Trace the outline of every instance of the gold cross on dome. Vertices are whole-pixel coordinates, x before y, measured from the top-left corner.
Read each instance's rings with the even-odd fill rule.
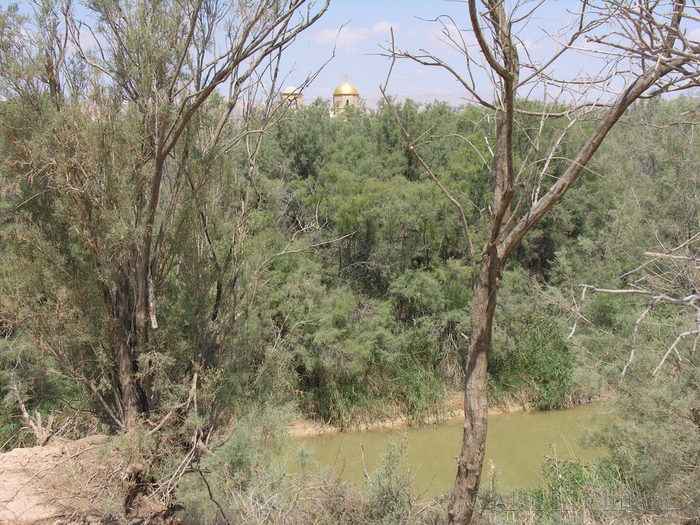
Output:
[[[346,74],[342,77],[345,79],[345,83],[347,83],[348,78],[349,78],[347,74]]]

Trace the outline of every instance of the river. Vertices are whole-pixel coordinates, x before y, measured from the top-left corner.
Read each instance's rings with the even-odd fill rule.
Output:
[[[595,403],[562,410],[490,414],[482,484],[488,483],[491,464],[497,470],[500,490],[536,485],[540,480],[541,465],[546,456],[587,461],[604,453],[599,449],[583,448],[579,442],[585,433],[596,426],[590,417],[605,413],[604,405]],[[397,428],[364,432],[352,432],[299,438],[302,445],[313,452],[311,456],[318,467],[334,466],[335,471],[342,474],[342,479],[351,480],[360,486],[364,484],[362,452],[363,447],[365,468],[370,474],[376,468],[381,454],[386,453],[388,440],[405,440],[408,446],[408,458],[416,494],[431,497],[444,493],[452,488],[456,472],[455,458],[460,453],[463,420],[459,418],[435,426]],[[300,471],[300,463],[290,464],[290,471]]]

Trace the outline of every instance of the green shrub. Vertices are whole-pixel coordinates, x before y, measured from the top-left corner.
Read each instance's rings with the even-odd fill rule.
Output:
[[[407,467],[405,443],[389,441],[387,453],[383,456],[380,464],[369,481],[367,491],[366,515],[369,523],[375,523],[384,525],[408,523],[411,513],[411,498],[412,480]]]
[[[569,382],[575,359],[573,353],[558,331],[553,321],[542,317],[536,317],[528,321],[523,328],[514,335],[514,344],[504,352],[495,352],[489,364],[489,370],[492,380],[491,389],[501,393],[526,388],[538,409],[549,409],[564,406],[569,398]]]

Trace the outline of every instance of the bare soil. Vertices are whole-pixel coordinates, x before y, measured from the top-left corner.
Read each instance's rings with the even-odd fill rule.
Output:
[[[150,518],[150,523],[177,523],[166,511],[149,502],[144,498],[136,497],[126,512],[124,502],[134,494],[134,485],[129,481],[128,471],[122,463],[115,458],[104,457],[103,448],[110,438],[103,436],[92,436],[76,441],[52,438],[46,446],[27,448],[18,448],[0,455],[0,524],[7,525],[49,524],[58,525],[80,523],[85,524],[142,523]]]
[[[360,423],[347,428],[341,428],[299,415],[288,428],[289,433],[294,436],[303,437],[344,432],[360,432],[407,426],[412,424],[406,415],[398,413],[393,417],[387,417],[367,423]],[[464,392],[452,392],[447,397],[437,415],[420,421],[420,424],[436,424],[450,420],[464,417]],[[489,408],[489,414],[494,414],[516,412],[535,410],[534,406],[526,404],[520,399],[515,397],[500,399],[497,406]]]

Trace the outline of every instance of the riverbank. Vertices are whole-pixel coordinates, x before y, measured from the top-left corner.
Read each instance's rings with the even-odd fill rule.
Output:
[[[114,437],[94,435],[75,440],[52,437],[46,445],[14,449],[0,455],[0,524],[27,525],[47,524],[64,525],[75,523],[123,523],[127,518],[129,523],[150,523],[154,525],[174,525],[180,523],[171,510],[141,493],[133,474],[134,466],[121,454]]]
[[[292,436],[301,437],[307,437],[346,432],[364,432],[382,429],[387,429],[415,425],[406,414],[398,413],[393,417],[385,417],[369,422],[362,422],[343,428],[309,418],[299,414],[286,429]],[[464,394],[460,392],[452,392],[446,397],[446,401],[439,409],[435,415],[430,415],[419,423],[432,425],[463,416]]]
[[[384,429],[391,429],[403,427],[414,427],[422,425],[434,425],[464,417],[464,393],[460,391],[447,393],[446,400],[434,415],[429,416],[418,422],[412,420],[405,414],[400,413],[393,417],[385,417],[369,422],[364,421],[347,427],[339,427],[298,414],[287,428],[290,435],[297,437],[308,437],[349,432],[367,432]],[[525,404],[515,397],[508,397],[495,401],[495,406],[489,407],[489,415],[518,412],[538,411],[532,404]],[[613,393],[607,393],[583,400],[574,400],[564,408],[571,408],[576,406],[599,402],[609,399]]]

